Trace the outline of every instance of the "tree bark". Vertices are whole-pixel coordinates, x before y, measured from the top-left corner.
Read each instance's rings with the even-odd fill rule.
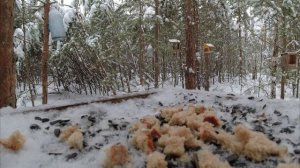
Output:
[[[26,4],[25,0],[22,0],[23,11],[22,15],[23,19],[22,17],[23,22],[22,20],[23,28],[23,34],[24,32],[23,40],[24,44],[23,49],[24,53],[26,70],[25,69],[26,73],[26,81],[28,85],[29,89],[31,102],[33,107],[35,106],[34,102],[34,98],[31,84],[32,80],[30,79],[32,79],[30,73],[30,62],[28,56],[27,46],[26,37],[26,29],[25,25],[26,19],[25,14],[26,16],[26,7],[25,2]]]
[[[276,79],[277,63],[277,58],[276,60],[278,53],[278,39],[279,27],[278,23],[279,25],[279,21],[277,18],[275,25],[274,45],[272,58],[271,73],[271,98],[274,99],[276,98]]]
[[[160,30],[160,26],[158,18],[156,18],[155,29],[155,40],[154,57],[154,70],[155,76],[154,74],[155,85],[154,83],[155,88],[158,88],[159,86],[160,67],[159,64],[159,45],[160,35],[159,37]],[[155,12],[156,16],[159,16],[159,0],[155,0]]]
[[[296,98],[299,98],[299,90],[300,78],[298,77],[300,73],[300,58],[298,58],[298,65],[296,73],[296,75],[298,78],[296,82]]]
[[[238,22],[239,26],[238,26],[239,28],[238,29],[239,45],[238,44],[239,48],[239,84],[242,85],[243,71],[243,56],[242,43],[242,39],[241,35],[242,37],[241,21],[241,10],[240,1],[238,1]]]
[[[299,98],[299,89],[300,79],[298,77],[296,85],[296,98]],[[298,71],[299,71],[299,70],[298,69]],[[299,72],[298,73],[299,75]]]
[[[13,50],[13,32],[14,14],[13,16],[15,1],[13,0],[1,0],[0,3],[0,24],[1,22],[0,31],[0,108],[8,106],[14,107],[15,109],[16,105],[16,98],[15,91],[16,87],[15,64]]]
[[[140,85],[144,85],[144,66],[145,68],[144,63],[144,32],[142,22],[143,24],[143,7],[142,0],[139,0],[139,9],[140,7],[139,16],[139,27],[140,25],[139,32],[140,30],[139,34],[140,38],[139,39],[139,48],[140,46],[139,51],[140,49],[139,58],[139,71]]]
[[[209,86],[210,88],[209,81],[209,77],[210,73],[209,66],[210,61],[209,60],[209,55],[211,54],[207,53],[204,53],[204,87],[205,91],[209,91]]]
[[[42,64],[41,73],[42,83],[42,104],[47,104],[48,102],[48,64],[49,48],[49,44],[48,46],[49,40],[49,32],[48,28],[49,16],[50,4],[50,0],[46,0],[45,4],[44,5],[44,23],[43,42]]]
[[[185,81],[186,89],[195,89],[196,87],[196,74],[195,55],[195,40],[194,33],[195,27],[194,29],[195,23],[193,5],[193,4],[192,0],[185,0],[185,23],[186,43],[186,64]]]
[[[199,8],[199,2],[198,4],[197,0],[193,0],[194,5],[193,6],[193,11],[195,22],[194,30],[195,34],[195,44],[196,46],[195,51],[196,53],[200,53],[201,51],[200,46],[197,44],[200,44],[199,35],[201,33],[200,30],[200,18],[199,11],[198,6]],[[197,89],[201,89],[201,79],[200,63],[198,58],[196,56],[195,62],[195,66],[196,72],[195,70],[196,76],[196,85]]]
[[[257,79],[257,58],[255,55],[254,61],[253,70],[252,79],[255,80]]]
[[[284,99],[285,95],[285,89],[286,77],[284,73],[286,72],[285,69],[283,62],[284,61],[281,61],[282,76],[281,79],[281,91],[280,98],[283,99]],[[283,34],[282,38],[283,52],[283,53],[286,52],[287,41],[286,26],[286,20],[285,16],[283,16],[281,21],[282,21]],[[282,60],[284,59],[280,59]]]

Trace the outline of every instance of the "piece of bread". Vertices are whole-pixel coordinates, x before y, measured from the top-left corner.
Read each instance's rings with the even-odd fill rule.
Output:
[[[169,125],[184,125],[186,122],[186,116],[188,115],[187,112],[183,111],[175,113],[174,113],[171,118],[169,122]]]
[[[147,156],[147,161],[146,168],[167,168],[167,162],[165,160],[165,155],[159,152],[156,151],[152,153]]]
[[[199,126],[200,128],[201,123],[203,123],[203,119],[204,119],[203,117],[194,113],[195,114],[192,114],[188,116],[186,116],[186,126],[192,130],[198,130]]]
[[[59,136],[60,141],[63,142],[67,141],[70,136],[76,131],[79,130],[77,126],[70,126],[63,128]]]
[[[285,163],[281,163],[276,167],[279,168],[300,168],[300,164],[293,163],[289,164]]]
[[[198,167],[203,168],[231,168],[231,167],[227,161],[222,161],[215,155],[211,152],[207,150],[203,150],[197,153],[197,163]]]
[[[67,140],[66,143],[72,148],[78,149],[82,149],[83,145],[83,136],[82,132],[77,130],[78,131],[76,131],[71,135],[70,136]]]
[[[223,132],[225,131],[220,131],[220,133],[216,135],[215,136],[215,137],[220,144],[231,151],[236,154],[243,154],[252,159],[256,161],[261,161],[265,159],[269,156],[283,156],[287,154],[287,148],[282,146],[277,145],[276,143],[270,140],[262,133],[250,130],[246,126],[242,125],[237,125],[234,130],[235,134],[233,135]]]
[[[175,106],[177,107],[167,107],[160,110],[160,113],[163,118],[168,122],[172,117],[174,114],[178,112],[183,111],[183,107],[179,106]]]
[[[244,144],[237,139],[236,136],[225,132],[226,131],[220,130],[219,134],[215,134],[215,138],[217,139],[218,143],[219,143],[225,148],[229,150],[233,153],[238,154],[238,155],[243,154],[244,150]]]
[[[155,128],[158,130],[160,129],[160,121],[156,118],[153,116],[145,116],[131,126],[129,132],[133,133],[134,132],[140,130],[150,129]]]
[[[201,141],[197,140],[197,137],[194,136],[190,128],[188,128],[185,126],[173,126],[171,127],[170,128],[168,132],[168,136],[169,134],[172,138],[172,136],[176,136],[184,138],[184,143],[185,147],[190,148],[195,148],[200,147],[201,143],[202,145]]]
[[[184,140],[186,140],[182,137],[176,136],[169,136],[167,137],[166,137],[164,145],[165,146],[163,152],[168,155],[171,155],[179,157],[183,155],[185,151],[184,144]]]
[[[198,131],[200,139],[204,141],[210,141],[215,139],[216,134],[214,128],[212,124],[208,122],[202,122],[204,123],[200,123],[198,127]]]
[[[282,156],[286,155],[288,151],[286,147],[280,146],[278,145],[274,142],[268,139],[263,133],[259,132],[253,131],[249,129],[243,125],[238,125],[235,129],[235,135],[238,140],[242,143],[244,144],[244,154],[249,157],[256,161],[261,161],[265,159],[266,157],[271,156]]]
[[[6,148],[14,151],[18,151],[23,148],[23,147],[25,143],[25,139],[23,135],[21,134],[19,130],[18,130],[14,132],[6,139],[1,139],[0,142],[1,145]]]
[[[151,137],[151,133],[150,130],[142,131],[144,130],[140,130],[135,132],[134,133],[131,142],[131,144],[137,148],[138,149],[148,154],[154,151],[155,150],[155,146],[153,141],[153,137]]]
[[[103,165],[106,168],[114,168],[116,166],[124,166],[130,162],[131,160],[127,147],[126,147],[122,144],[115,144],[111,146],[106,150],[106,158]]]

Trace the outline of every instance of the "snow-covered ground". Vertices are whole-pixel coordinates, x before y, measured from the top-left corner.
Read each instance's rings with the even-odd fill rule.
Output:
[[[230,93],[260,97],[270,97],[271,86],[269,82],[271,77],[264,75],[257,75],[262,80],[256,79],[258,80],[252,80],[250,75],[246,76],[241,85],[238,84],[238,78],[233,78],[228,81],[227,79],[221,83],[217,82],[217,78],[215,78],[215,83],[213,83],[211,78],[210,85],[211,83],[210,91],[219,92]],[[49,95],[48,98],[48,104],[55,104],[68,103],[76,101],[81,101],[85,99],[89,99],[94,98],[101,97],[104,95],[90,95],[67,92],[62,88],[59,89],[52,84],[48,88]],[[30,99],[30,95],[28,89],[24,92],[17,89],[17,108],[24,107],[31,107],[32,105]],[[131,89],[132,92],[138,92],[147,90],[146,85],[145,87],[137,84],[137,82],[139,79],[136,75],[135,80],[131,81],[132,86]],[[37,94],[35,98],[35,106],[42,105],[42,87],[39,85],[35,85]],[[291,83],[287,83],[285,89],[285,100],[296,99],[292,92],[292,87]],[[280,100],[280,84],[276,84],[276,98]],[[173,83],[168,81],[163,84],[164,88],[173,88]],[[119,90],[118,95],[123,94],[127,94],[124,92],[120,92]],[[182,88],[180,85],[175,88]],[[181,84],[181,80],[177,83]],[[149,88],[153,88],[152,84]],[[205,90],[202,87],[201,90]],[[299,97],[298,100],[300,101]]]
[[[95,168],[101,167],[105,155],[104,152],[107,145],[120,142],[129,146],[131,146],[127,137],[130,124],[145,115],[153,115],[157,114],[162,106],[181,105],[187,105],[190,103],[200,103],[214,108],[218,116],[229,124],[234,125],[238,123],[243,123],[254,129],[262,130],[275,141],[288,147],[291,159],[298,160],[300,156],[294,153],[294,150],[300,148],[300,103],[299,99],[278,100],[270,100],[264,97],[253,97],[249,95],[240,95],[228,92],[226,89],[221,92],[189,91],[178,88],[166,88],[158,90],[157,94],[151,96],[145,99],[136,99],[130,100],[117,104],[92,104],[73,108],[69,108],[63,111],[33,112],[24,114],[21,112],[27,108],[20,108],[16,110],[5,108],[0,110],[0,138],[8,137],[14,131],[19,129],[26,139],[25,147],[20,151],[15,153],[0,147],[0,168],[31,168],[35,167],[50,168],[80,168],[84,167]],[[84,132],[84,140],[87,146],[81,151],[70,149],[66,144],[59,142],[58,138],[54,135],[54,130],[64,128],[59,123],[53,124],[56,120],[66,120],[65,123],[70,124],[79,124]],[[145,156],[134,149],[130,147],[130,153],[133,157],[133,166],[137,168],[144,166]],[[268,162],[262,163],[251,163],[245,167],[268,167]],[[256,119],[264,114],[267,120],[264,124],[257,124]],[[50,119],[43,124],[37,117]],[[37,124],[41,129],[31,129],[32,124]],[[274,167],[274,164],[270,164],[269,167]],[[57,102],[53,105],[60,103],[63,104],[63,102]],[[241,162],[245,160],[245,158],[241,158]],[[246,117],[242,117],[245,112]],[[71,99],[66,102],[72,102]]]

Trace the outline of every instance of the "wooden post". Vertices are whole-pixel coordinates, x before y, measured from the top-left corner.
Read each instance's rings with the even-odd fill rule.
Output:
[[[49,16],[50,4],[50,0],[46,0],[45,4],[44,5],[44,25],[43,40],[43,44],[42,63],[41,73],[42,83],[42,104],[47,104],[48,100],[48,63],[49,47],[48,42],[49,44],[49,32],[48,28]]]

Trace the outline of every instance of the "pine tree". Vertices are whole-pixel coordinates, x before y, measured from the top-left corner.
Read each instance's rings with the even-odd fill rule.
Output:
[[[14,63],[13,46],[13,17],[14,17],[13,13],[15,2],[14,0],[1,0],[0,3],[0,24],[1,22],[0,31],[0,108],[2,107],[9,106],[16,107],[16,97],[15,92],[16,84],[15,67]]]

